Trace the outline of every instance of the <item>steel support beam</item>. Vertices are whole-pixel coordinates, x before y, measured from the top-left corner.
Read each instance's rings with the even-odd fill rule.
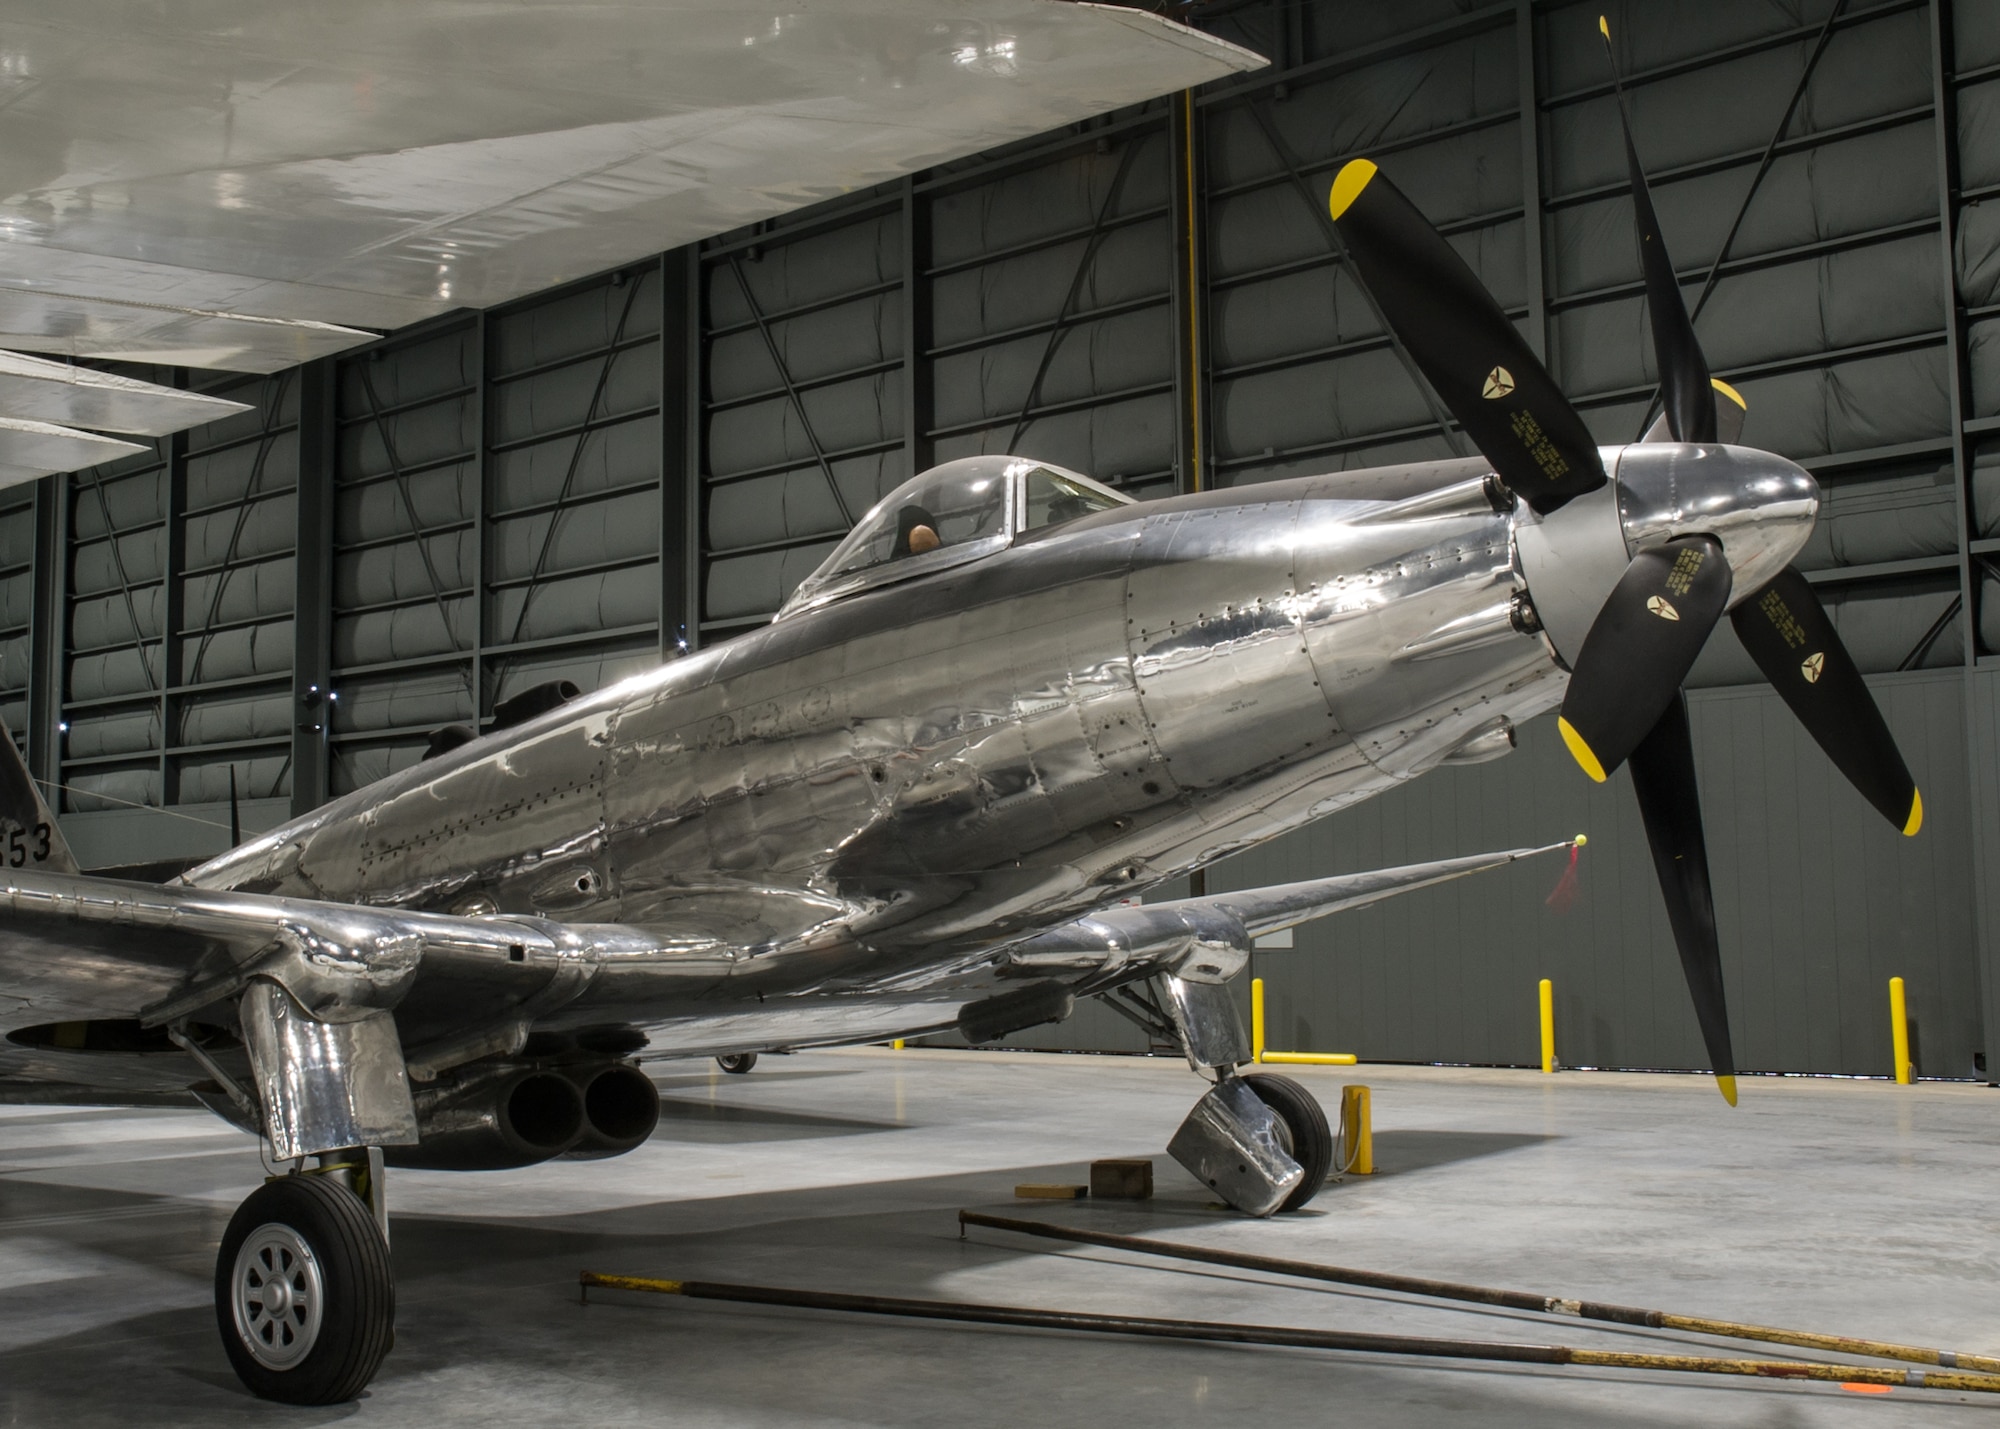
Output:
[[[60,806],[60,797],[48,784],[59,777],[61,732],[59,728],[63,682],[63,633],[68,624],[61,617],[66,579],[67,498],[72,478],[67,475],[42,477],[36,484],[34,504],[32,619],[30,638],[29,727],[22,732],[27,742],[27,761],[31,776],[42,783],[52,809]]]
[[[658,260],[660,376],[659,578],[660,582],[658,652],[663,663],[692,648],[698,618],[690,601],[699,560],[698,537],[693,523],[699,479],[688,462],[690,418],[699,401],[697,375],[687,337],[690,322],[688,268],[698,266],[692,246],[663,253]]]
[[[686,365],[683,472],[685,490],[683,548],[685,581],[681,597],[687,650],[691,653],[701,647],[706,569],[701,553],[706,545],[705,515],[706,507],[705,421],[701,403],[705,384],[705,268],[700,244],[684,247],[681,280],[684,286],[683,354]]]
[[[186,563],[186,476],[188,445],[187,433],[181,430],[166,438],[166,522],[162,581],[159,690],[160,726],[160,800],[162,808],[180,804],[178,760],[169,752],[179,743],[177,725],[178,701],[171,689],[182,680],[180,631],[185,624],[183,574]],[[175,386],[188,386],[187,369],[176,369]]]
[[[916,175],[904,179],[901,206],[903,429],[907,475],[913,475],[934,465],[934,445],[929,434],[934,419],[931,293],[931,282],[927,275],[932,253],[930,200],[919,191]]]
[[[1515,0],[1515,36],[1523,202],[1524,268],[1528,311],[1525,336],[1530,347],[1546,367],[1549,363],[1543,200],[1544,176],[1540,130],[1539,85],[1539,42],[1535,27],[1533,0]]]
[[[299,371],[298,478],[295,508],[296,538],[294,621],[292,768],[291,811],[295,817],[311,812],[330,797],[329,740],[331,721],[331,623],[335,474],[337,447],[335,359],[325,358],[304,365]]]
[[[1207,204],[1203,186],[1201,113],[1192,90],[1175,97],[1169,120],[1173,242],[1172,327],[1176,342],[1174,373],[1176,422],[1174,464],[1177,490],[1184,493],[1200,491],[1213,484],[1205,443],[1204,420],[1209,409],[1211,367],[1207,344],[1209,303],[1203,242]]]

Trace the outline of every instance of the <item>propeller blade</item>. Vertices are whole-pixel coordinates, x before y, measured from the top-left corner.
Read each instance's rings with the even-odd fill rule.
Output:
[[[1654,725],[1630,756],[1631,773],[1668,916],[1703,1037],[1722,1096],[1732,1107],[1737,1103],[1734,1062],[1689,725],[1684,698],[1677,690]]]
[[[1805,577],[1789,567],[1732,612],[1732,622],[1746,650],[1833,763],[1870,804],[1908,837],[1918,833],[1924,815],[1919,791],[1867,685]]]
[[[1636,153],[1624,91],[1606,19],[1600,15],[1599,27],[1611,64],[1632,189],[1648,307],[1668,431],[1676,441],[1711,443],[1717,441],[1717,409],[1708,368],[1694,333],[1652,203],[1649,185]]]
[[[1590,431],[1502,309],[1455,250],[1370,160],[1356,159],[1342,168],[1330,191],[1330,212],[1350,257],[1397,338],[1511,491],[1543,514],[1606,483],[1606,476]]]
[[[1713,404],[1717,428],[1716,441],[1725,444],[1739,444],[1747,412],[1747,402],[1737,390],[1721,379],[1711,377],[1710,385],[1717,398]],[[1664,413],[1656,419],[1641,438],[1642,442],[1659,442],[1675,440],[1668,428],[1668,419]]]
[[[1719,543],[1712,537],[1691,535],[1639,552],[1599,612],[1577,655],[1558,726],[1574,758],[1593,779],[1602,783],[1655,727],[1727,606],[1733,578]]]

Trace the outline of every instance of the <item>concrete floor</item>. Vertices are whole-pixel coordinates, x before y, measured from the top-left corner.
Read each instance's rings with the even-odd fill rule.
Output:
[[[1704,1078],[1375,1067],[1299,1072],[1331,1106],[1344,1080],[1373,1085],[1380,1176],[1332,1185],[1305,1214],[1258,1224],[1223,1215],[1160,1150],[1199,1089],[1185,1068],[1165,1060],[872,1050],[769,1058],[747,1078],[671,1063],[659,1069],[668,1111],[650,1145],[622,1159],[485,1175],[399,1172],[392,1181],[400,1343],[363,1401],[331,1410],[285,1410],[250,1399],[226,1367],[210,1311],[211,1255],[229,1213],[261,1173],[250,1142],[200,1112],[0,1107],[0,1424],[311,1424],[856,1425],[1205,1424],[1761,1426],[2000,1423],[2000,1398],[1907,1390],[1867,1398],[1833,1386],[1405,1360],[860,1318],[629,1295],[577,1305],[578,1269],[1427,1334],[1692,1350],[1686,1337],[1597,1333],[1575,1320],[1422,1306],[1392,1296],[1333,1293],[1211,1268],[1161,1266],[1083,1248],[1049,1254],[990,1232],[961,1243],[952,1212],[973,1205],[1305,1258],[2000,1354],[1994,1201],[2000,1196],[2000,1092],[1985,1087],[1749,1079],[1732,1114]],[[1147,1205],[1015,1203],[1017,1181],[1079,1178],[1091,1157],[1154,1154],[1160,1195]]]

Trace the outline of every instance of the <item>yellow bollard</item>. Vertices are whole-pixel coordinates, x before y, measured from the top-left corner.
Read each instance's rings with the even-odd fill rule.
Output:
[[[1343,1086],[1340,1113],[1341,1143],[1347,1158],[1344,1174],[1373,1175],[1371,1098],[1369,1088],[1364,1085]]]
[[[1555,1036],[1552,981],[1545,978],[1539,981],[1539,1006],[1542,1070],[1544,1074],[1552,1074],[1556,1069]]]
[[[1909,1051],[1905,985],[1902,977],[1892,977],[1889,982],[1890,1009],[1895,1077],[1897,1084],[1910,1085],[1912,1070]]]
[[[892,1050],[904,1051],[905,1043],[904,1039],[899,1038],[893,1040],[891,1044]]]
[[[1252,1063],[1263,1063],[1266,1038],[1264,981],[1260,978],[1253,978],[1251,985],[1251,1013]]]

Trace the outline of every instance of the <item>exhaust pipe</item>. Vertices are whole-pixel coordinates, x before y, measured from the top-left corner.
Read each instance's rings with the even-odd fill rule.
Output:
[[[385,1159],[392,1166],[420,1169],[469,1170],[505,1169],[535,1164],[566,1153],[586,1134],[585,1097],[570,1080],[550,1072],[520,1071],[449,1088],[418,1100],[419,1145],[385,1148]]]
[[[600,1159],[624,1154],[643,1144],[654,1132],[661,1114],[658,1090],[643,1070],[630,1063],[617,1063],[582,1075],[578,1081],[584,1109],[584,1127],[581,1137],[564,1155],[571,1159]]]

